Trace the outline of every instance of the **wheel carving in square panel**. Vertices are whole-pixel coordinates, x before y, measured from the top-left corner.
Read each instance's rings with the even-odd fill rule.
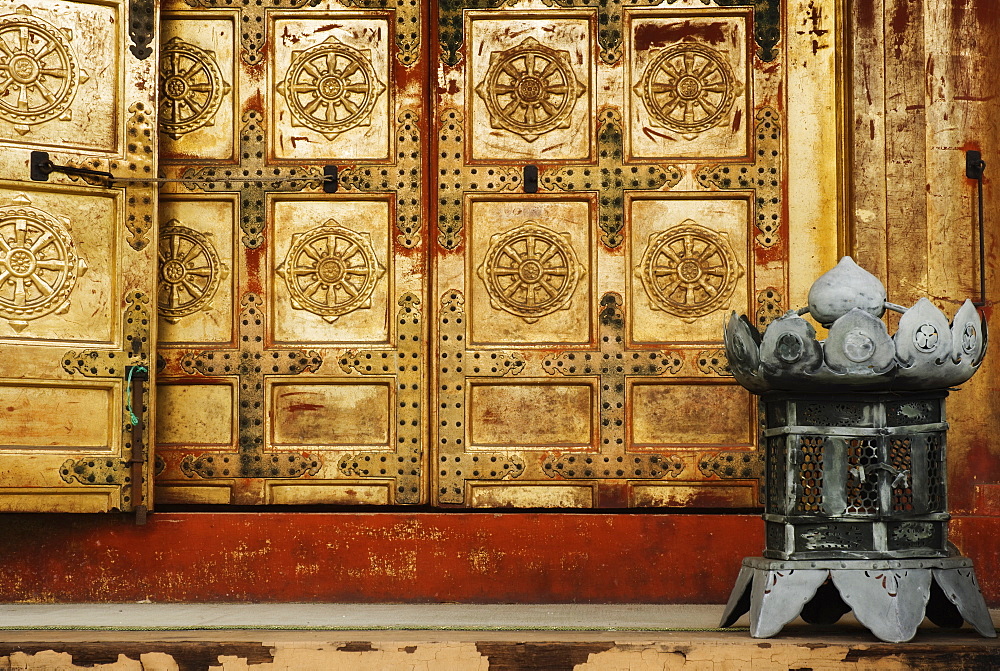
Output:
[[[122,93],[120,45],[126,43],[120,29],[123,23],[118,7],[56,0],[26,0],[0,7],[0,135],[5,141],[107,152],[118,151],[121,118],[118,109]]]
[[[393,109],[390,52],[390,25],[383,19],[307,14],[284,15],[275,19],[271,27],[274,46],[269,74],[271,81],[269,90],[273,91],[271,153],[276,159],[333,158],[341,160],[386,160],[390,157],[392,130],[389,111]]]
[[[159,267],[157,305],[160,319],[158,342],[167,346],[184,343],[231,342],[233,330],[234,261],[233,252],[236,243],[236,205],[234,197],[203,197],[191,196],[186,198],[165,198],[160,199]]]
[[[747,198],[705,198],[699,194],[688,193],[669,197],[637,197],[629,199],[630,241],[630,293],[634,307],[630,338],[637,342],[661,342],[668,337],[671,342],[711,342],[717,340],[722,316],[732,310],[748,310],[748,269],[753,263],[748,257],[747,230],[749,226],[749,204]]]
[[[170,160],[188,158],[230,160],[234,159],[236,105],[238,93],[233,89],[236,81],[235,64],[236,54],[234,13],[223,13],[205,16],[181,13],[165,16],[161,23],[163,31],[159,70],[159,119],[162,155]]]
[[[592,336],[591,312],[594,277],[590,220],[593,206],[589,200],[528,200],[509,198],[505,199],[473,199],[468,204],[472,244],[467,275],[472,306],[471,333],[473,343],[558,342],[589,342]]]
[[[391,204],[383,198],[363,200],[276,199],[270,203],[275,236],[272,260],[272,299],[269,307],[272,318],[272,337],[275,342],[388,342],[388,296],[392,294],[392,260],[390,251]]]
[[[121,203],[114,193],[105,193],[97,197],[83,189],[56,193],[51,191],[13,191],[0,189],[0,339],[80,340],[105,345],[116,341],[118,317],[111,304],[119,286]]]
[[[741,157],[748,154],[752,89],[750,81],[748,34],[749,12],[741,11],[708,14],[636,12],[627,12],[628,76],[629,154],[633,160]]]
[[[472,161],[587,160],[592,154],[592,127],[589,121],[593,114],[594,78],[592,31],[589,14],[559,14],[543,19],[525,15],[513,18],[477,13],[469,15],[467,32],[471,40],[466,98],[471,124],[468,153]]]

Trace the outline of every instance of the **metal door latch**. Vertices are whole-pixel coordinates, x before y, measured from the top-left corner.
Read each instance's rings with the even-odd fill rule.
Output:
[[[47,152],[37,151],[32,151],[30,157],[30,178],[34,181],[47,181],[50,174],[54,172],[60,172],[65,174],[91,177],[103,179],[109,182],[114,181],[114,176],[109,172],[56,164],[51,161]]]

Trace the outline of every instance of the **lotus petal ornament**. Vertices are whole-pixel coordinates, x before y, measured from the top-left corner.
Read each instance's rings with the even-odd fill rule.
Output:
[[[986,325],[970,300],[966,300],[956,314],[951,327],[952,335],[952,362],[957,363],[968,364],[972,369],[969,376],[981,362],[986,350],[987,340]]]
[[[825,362],[834,372],[858,375],[869,375],[886,373],[895,366],[895,349],[883,322],[860,308],[854,308],[836,320],[830,328],[830,333],[824,344]]]
[[[761,336],[745,315],[738,315],[734,310],[724,328],[724,339],[730,370],[740,384],[751,391],[760,392],[764,391],[768,388],[766,382],[757,375],[761,364],[760,351]]]
[[[985,354],[987,338],[985,323],[970,300],[963,304],[950,325],[945,315],[926,298],[921,298],[909,309],[887,302],[883,283],[845,256],[837,266],[818,278],[809,291],[809,307],[791,311],[772,322],[762,335],[743,317],[733,313],[725,326],[725,344],[733,375],[740,384],[754,392],[816,390],[912,391],[949,388],[967,381],[979,367]],[[902,312],[897,333],[891,338],[881,318],[887,308]],[[826,341],[818,341],[813,325],[801,316],[807,313],[830,330]]]
[[[764,369],[769,375],[781,378],[787,373],[799,370],[814,373],[824,362],[822,345],[816,340],[816,331],[810,323],[793,312],[785,315],[770,324],[764,335],[761,347],[761,359]]]

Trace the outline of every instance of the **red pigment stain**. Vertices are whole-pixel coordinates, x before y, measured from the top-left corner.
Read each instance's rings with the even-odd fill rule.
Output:
[[[634,44],[637,51],[644,51],[654,47],[662,47],[686,38],[696,38],[714,45],[722,43],[725,39],[725,24],[721,22],[707,23],[693,23],[689,21],[667,25],[657,24],[642,24],[636,27]]]
[[[322,410],[325,406],[317,404],[301,403],[289,405],[287,409],[291,412],[306,411],[311,411]]]
[[[247,285],[247,291],[260,294],[262,291],[262,286],[260,274],[262,246],[255,249],[245,248],[244,253],[246,260],[247,276],[248,274]]]
[[[863,28],[870,29],[874,27],[875,18],[874,5],[874,0],[855,0],[854,4],[858,25]]]

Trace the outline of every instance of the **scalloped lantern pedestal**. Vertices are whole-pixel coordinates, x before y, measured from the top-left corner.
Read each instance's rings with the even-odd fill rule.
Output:
[[[879,560],[775,560],[756,557],[744,559],[720,626],[729,627],[749,611],[751,636],[762,639],[773,636],[798,615],[811,624],[832,624],[852,609],[857,620],[881,640],[894,643],[911,640],[925,616],[940,627],[957,628],[966,620],[984,637],[996,637],[989,613],[976,582],[971,560],[961,557],[928,559]]]
[[[749,610],[751,636],[772,637],[799,614],[809,623],[832,624],[849,610],[882,641],[901,642],[912,638],[925,615],[941,627],[960,627],[965,620],[984,636],[996,636],[969,559],[949,555],[947,532],[945,390],[922,392],[890,392],[826,393],[770,392],[762,395],[765,423],[762,436],[766,451],[765,558],[745,558],[720,626],[730,626]]]

